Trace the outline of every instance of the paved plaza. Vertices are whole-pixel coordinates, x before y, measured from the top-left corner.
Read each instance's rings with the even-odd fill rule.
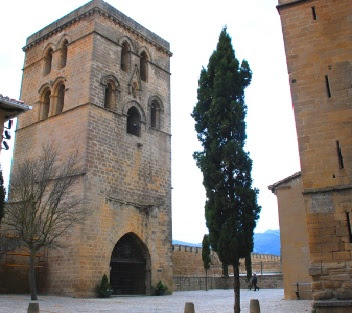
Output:
[[[185,302],[193,302],[195,306],[195,313],[233,313],[234,294],[232,290],[212,290],[210,291],[198,291],[176,292],[172,295],[159,297],[155,296],[144,296],[114,297],[107,299],[82,299],[51,296],[39,296],[40,313],[111,313],[115,312],[120,313],[183,313]],[[241,290],[241,313],[249,312],[249,307],[250,299],[258,299],[260,303],[261,313],[298,313],[311,312],[310,305],[311,301],[283,300],[283,289],[262,289],[258,292],[246,290]],[[30,295],[0,295],[0,312],[5,313],[23,313],[27,312]]]

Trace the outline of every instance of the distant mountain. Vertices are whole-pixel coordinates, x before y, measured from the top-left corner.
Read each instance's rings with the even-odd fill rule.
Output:
[[[191,246],[194,247],[202,247],[202,244],[200,243],[197,244],[193,243],[183,242],[185,241],[172,240],[172,244],[177,245]]]
[[[254,253],[280,255],[280,248],[281,250],[280,241],[280,231],[278,230],[267,230],[266,232],[262,233],[255,233],[254,236]]]
[[[255,233],[254,236],[254,253],[280,255],[280,248],[281,250],[280,241],[280,231],[278,230],[267,230],[266,232],[262,233]],[[202,247],[201,243],[194,244],[196,243],[191,243],[175,240],[172,241],[173,244],[189,246],[196,247]]]

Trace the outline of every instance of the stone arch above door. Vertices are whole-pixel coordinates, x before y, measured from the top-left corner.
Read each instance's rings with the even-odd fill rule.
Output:
[[[150,255],[147,247],[139,237],[130,231],[121,237],[116,244],[112,252],[110,263],[110,281],[114,294],[128,295],[139,294],[150,294]]]

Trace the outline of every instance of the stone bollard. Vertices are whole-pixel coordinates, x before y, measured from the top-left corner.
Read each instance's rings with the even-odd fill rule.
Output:
[[[28,309],[27,313],[37,313],[41,312],[39,310],[39,303],[29,303]]]
[[[251,299],[250,302],[250,313],[260,313],[260,309],[259,300],[255,299]]]
[[[191,302],[188,302],[185,304],[184,313],[195,313],[194,306],[195,305]]]

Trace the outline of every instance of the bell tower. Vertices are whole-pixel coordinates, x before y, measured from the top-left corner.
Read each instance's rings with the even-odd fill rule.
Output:
[[[80,165],[84,170],[81,181],[75,186],[75,196],[83,199],[87,212],[85,220],[61,239],[67,244],[63,250],[49,250],[48,292],[77,296],[91,296],[104,273],[109,275],[115,294],[150,294],[160,280],[172,289],[171,202],[171,137],[170,114],[170,56],[169,43],[102,0],[93,0],[28,37],[26,44],[21,99],[34,108],[19,118],[16,140],[13,171],[20,164],[30,158],[36,158],[43,143],[52,142],[59,147],[59,158],[63,163],[73,152],[78,151]]]

